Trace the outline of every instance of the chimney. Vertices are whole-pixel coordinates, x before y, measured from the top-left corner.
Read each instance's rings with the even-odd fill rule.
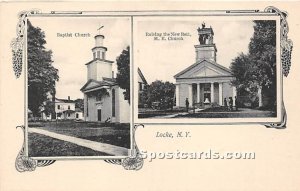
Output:
[[[68,100],[70,101],[70,96],[68,96]]]

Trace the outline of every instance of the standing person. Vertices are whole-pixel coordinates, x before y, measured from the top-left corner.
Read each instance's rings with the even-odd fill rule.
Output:
[[[227,100],[228,99],[224,98],[224,106],[226,111],[228,106],[227,104]]]
[[[230,111],[233,111],[233,101],[232,97],[229,97],[229,107]]]
[[[189,105],[189,101],[187,97],[185,102],[186,104],[186,109],[188,113]]]
[[[235,108],[237,112],[238,110],[238,103],[237,96],[235,96]]]

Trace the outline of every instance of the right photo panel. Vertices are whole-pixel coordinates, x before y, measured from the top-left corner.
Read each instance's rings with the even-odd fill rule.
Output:
[[[281,66],[276,63],[280,61],[279,34],[278,17],[270,16],[227,16],[223,15],[217,16],[190,16],[182,17],[175,15],[152,17],[134,17],[133,25],[134,77],[134,114],[135,122],[148,123],[203,123],[207,124],[250,123],[259,123],[278,122],[281,118],[282,97],[281,92]]]

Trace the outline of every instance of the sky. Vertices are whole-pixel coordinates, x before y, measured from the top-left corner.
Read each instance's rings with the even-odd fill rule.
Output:
[[[147,17],[143,18],[135,18],[133,23],[134,39],[134,62],[135,68],[139,66],[149,84],[158,79],[175,83],[173,76],[187,67],[195,63],[195,50],[194,45],[199,44],[198,39],[197,29],[204,21],[207,27],[212,27],[214,31],[214,42],[217,48],[217,63],[218,63],[228,68],[232,60],[241,52],[248,53],[248,45],[253,34],[253,22],[250,20],[231,20],[227,18],[224,20],[199,17],[183,17],[179,18],[169,17]],[[45,32],[46,48],[53,50],[53,66],[59,70],[59,81],[56,85],[56,98],[66,98],[70,95],[71,99],[83,98],[83,93],[79,90],[87,81],[87,68],[85,64],[93,59],[91,49],[95,46],[94,36],[99,33],[98,28],[103,25],[101,32],[105,37],[104,44],[108,49],[105,57],[109,60],[114,61],[113,70],[117,72],[115,60],[126,47],[131,44],[131,26],[129,17],[31,17],[30,20],[33,26],[41,28]],[[154,32],[161,33],[182,32],[191,34],[180,41],[154,41],[152,36],[146,36],[147,31],[149,33]],[[73,37],[57,37],[57,33],[73,33]],[[91,37],[74,37],[74,33],[89,33]]]
[[[250,20],[232,20],[228,19],[223,20],[217,19],[209,19],[201,17],[185,18],[175,18],[170,17],[165,19],[149,18],[137,20],[135,33],[136,37],[134,41],[135,47],[135,64],[140,68],[146,79],[149,84],[154,81],[157,80],[169,81],[175,83],[173,76],[194,63],[196,57],[194,45],[199,45],[197,27],[198,29],[204,21],[207,27],[211,26],[214,32],[214,42],[217,48],[217,63],[229,68],[231,62],[240,52],[248,53],[248,45],[252,36],[254,31],[253,27],[254,23]],[[152,33],[150,32],[162,33],[166,32],[169,33],[173,32],[182,33],[180,32],[190,33],[190,36],[183,37],[185,40],[171,41],[157,41],[153,40],[153,37],[146,36],[146,33]]]
[[[114,61],[113,68],[116,74],[116,57],[120,55],[123,49],[130,45],[130,30],[130,18],[120,17],[95,17],[91,18],[68,17],[31,17],[30,20],[33,26],[41,28],[45,33],[45,39],[47,43],[45,47],[53,51],[53,66],[59,70],[59,81],[56,85],[56,98],[67,99],[69,95],[74,100],[78,98],[83,98],[83,93],[79,90],[87,81],[87,68],[85,64],[92,60],[93,56],[91,49],[95,46],[94,36],[99,33],[98,28],[103,25],[105,27],[101,29],[101,34],[105,35],[104,44],[108,49],[106,55],[106,59],[109,60]],[[57,37],[57,33],[73,33],[73,37]],[[91,37],[74,37],[74,33],[89,33]]]

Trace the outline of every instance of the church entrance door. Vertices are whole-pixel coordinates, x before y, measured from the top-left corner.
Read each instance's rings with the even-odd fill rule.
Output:
[[[98,117],[98,121],[101,121],[101,109],[98,109],[97,111]]]

